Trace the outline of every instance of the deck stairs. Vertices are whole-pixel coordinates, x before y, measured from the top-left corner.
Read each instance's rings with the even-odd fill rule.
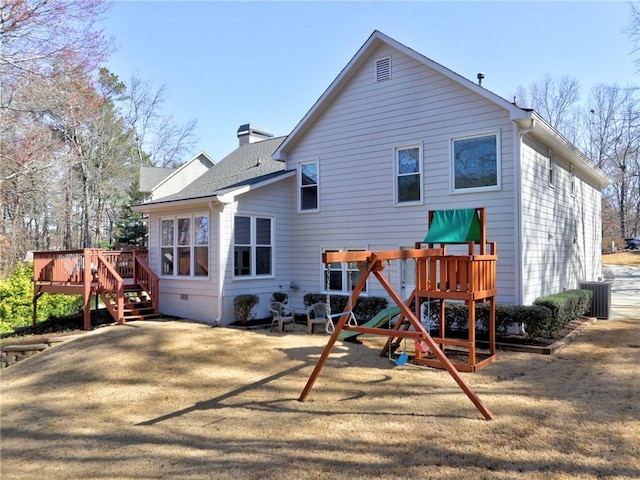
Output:
[[[141,320],[160,317],[157,307],[154,304],[153,300],[147,292],[140,286],[136,284],[132,284],[124,286],[123,316],[118,315],[118,308],[117,295],[106,293],[101,294],[101,299],[109,311],[110,311],[117,321],[118,317],[123,318],[124,321]]]

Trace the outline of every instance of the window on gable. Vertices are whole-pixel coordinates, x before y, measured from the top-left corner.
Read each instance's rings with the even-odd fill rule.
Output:
[[[204,215],[195,215],[161,219],[161,274],[172,276],[204,277],[208,276],[209,260],[209,229],[208,216]]]
[[[298,180],[299,188],[299,211],[318,211],[319,205],[318,196],[319,190],[319,181],[318,162],[315,161],[301,163],[299,166]]]
[[[340,262],[342,263],[323,264],[323,277],[324,291],[337,293],[350,294],[359,280],[361,275],[356,262]],[[322,250],[324,253],[339,252],[355,252],[366,251],[366,248],[327,248]],[[364,294],[367,289],[365,285]]]
[[[271,275],[273,270],[273,244],[272,219],[267,217],[245,216],[239,215],[234,217],[234,277],[254,277]]]
[[[573,165],[571,165],[570,168],[570,192],[571,196],[575,196],[576,194],[576,185],[575,170]]]
[[[548,182],[549,186],[553,188],[555,185],[555,160],[552,153],[550,152],[549,151],[548,164]]]
[[[375,64],[376,70],[376,82],[387,80],[391,79],[391,56],[377,59]]]
[[[421,146],[395,147],[395,170],[396,178],[395,193],[396,195],[395,204],[405,204],[409,203],[414,204],[422,202],[422,160]]]
[[[487,189],[494,190],[500,187],[500,179],[499,174],[500,168],[499,137],[497,133],[485,135],[478,135],[452,139],[452,148],[453,191],[468,191],[474,189]]]

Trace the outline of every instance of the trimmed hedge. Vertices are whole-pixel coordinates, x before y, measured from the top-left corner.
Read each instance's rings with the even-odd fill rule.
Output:
[[[388,300],[383,297],[359,297],[355,305],[352,310],[359,324],[365,323],[375,316],[375,315],[388,306]],[[336,295],[332,294],[330,297],[330,307],[332,313],[339,313],[343,312],[349,300],[349,296],[343,295]],[[307,308],[316,303],[326,303],[327,296],[323,294],[308,293],[304,295],[304,305]]]
[[[495,320],[496,334],[501,335],[507,334],[510,327],[516,325],[524,324],[526,331],[530,332],[529,325],[544,325],[550,322],[551,312],[547,307],[535,305],[528,306],[496,304],[496,316]],[[468,330],[468,307],[464,303],[446,302],[445,307],[445,330]],[[489,331],[489,303],[476,303],[476,322],[481,324],[480,330]],[[432,299],[431,312],[431,319],[436,323],[439,319],[439,301]]]
[[[528,330],[530,336],[548,336],[560,330],[575,319],[586,314],[590,310],[593,293],[591,290],[574,289],[551,295],[540,297],[534,301],[534,305],[544,306],[550,310],[552,319],[549,325],[531,325],[531,331]]]
[[[531,306],[496,304],[496,335],[506,335],[510,327],[523,324],[529,338],[550,338],[575,319],[586,314],[590,309],[593,292],[589,290],[570,290],[556,294],[540,297]],[[445,303],[445,330],[468,330],[468,308],[464,303],[450,302]],[[364,323],[388,306],[388,300],[382,297],[360,297],[353,311],[359,323]],[[489,330],[489,302],[476,304],[476,322],[480,324],[479,329],[485,331]],[[331,312],[336,313],[343,312],[348,300],[348,295],[331,295]],[[304,303],[307,308],[314,303],[324,303],[327,295],[307,293],[304,297]],[[430,314],[432,322],[439,323],[439,300],[431,300]],[[429,312],[429,307],[425,307],[425,312]]]

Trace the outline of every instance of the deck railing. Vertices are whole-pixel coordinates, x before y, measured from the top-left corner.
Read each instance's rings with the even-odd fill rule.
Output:
[[[84,283],[84,268],[87,258],[84,250],[62,250],[64,251],[46,252],[34,252],[34,281],[39,282],[62,283]]]
[[[146,250],[137,250],[133,252],[133,276],[137,284],[145,290],[153,302],[154,306],[157,312],[159,308],[159,278],[150,268],[147,262],[148,258],[148,254]]]
[[[35,325],[37,299],[43,292],[83,294],[85,298],[85,329],[89,328],[89,317],[86,312],[89,308],[89,299],[91,294],[107,295],[115,301],[114,305],[104,302],[112,315],[120,324],[124,319],[123,308],[125,279],[131,279],[148,293],[153,302],[156,312],[159,298],[159,279],[149,267],[147,263],[147,250],[117,251],[103,251],[99,249],[88,248],[80,250],[73,250],[34,252],[34,281],[35,285],[33,321]]]
[[[105,305],[110,312],[112,316],[119,323],[124,323],[124,282],[122,278],[109,261],[110,260],[99,251],[95,251],[96,267],[95,275],[97,282],[97,288],[96,293],[109,296],[115,300],[115,305],[105,301]]]

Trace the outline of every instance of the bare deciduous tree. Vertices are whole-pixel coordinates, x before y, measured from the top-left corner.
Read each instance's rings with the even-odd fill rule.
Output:
[[[574,143],[578,137],[579,132],[576,127],[578,116],[578,104],[580,100],[580,85],[577,79],[566,75],[556,78],[547,73],[527,88],[519,86],[516,91],[516,100],[519,105],[535,109],[551,125]]]
[[[128,92],[124,100],[124,115],[135,136],[136,154],[138,158],[139,165],[152,165],[160,167],[173,167],[183,161],[184,154],[193,149],[195,142],[193,133],[198,123],[193,118],[182,125],[177,125],[171,115],[164,113],[164,107],[167,100],[167,93],[164,85],[155,90],[151,83],[143,80],[134,74],[130,80]]]

